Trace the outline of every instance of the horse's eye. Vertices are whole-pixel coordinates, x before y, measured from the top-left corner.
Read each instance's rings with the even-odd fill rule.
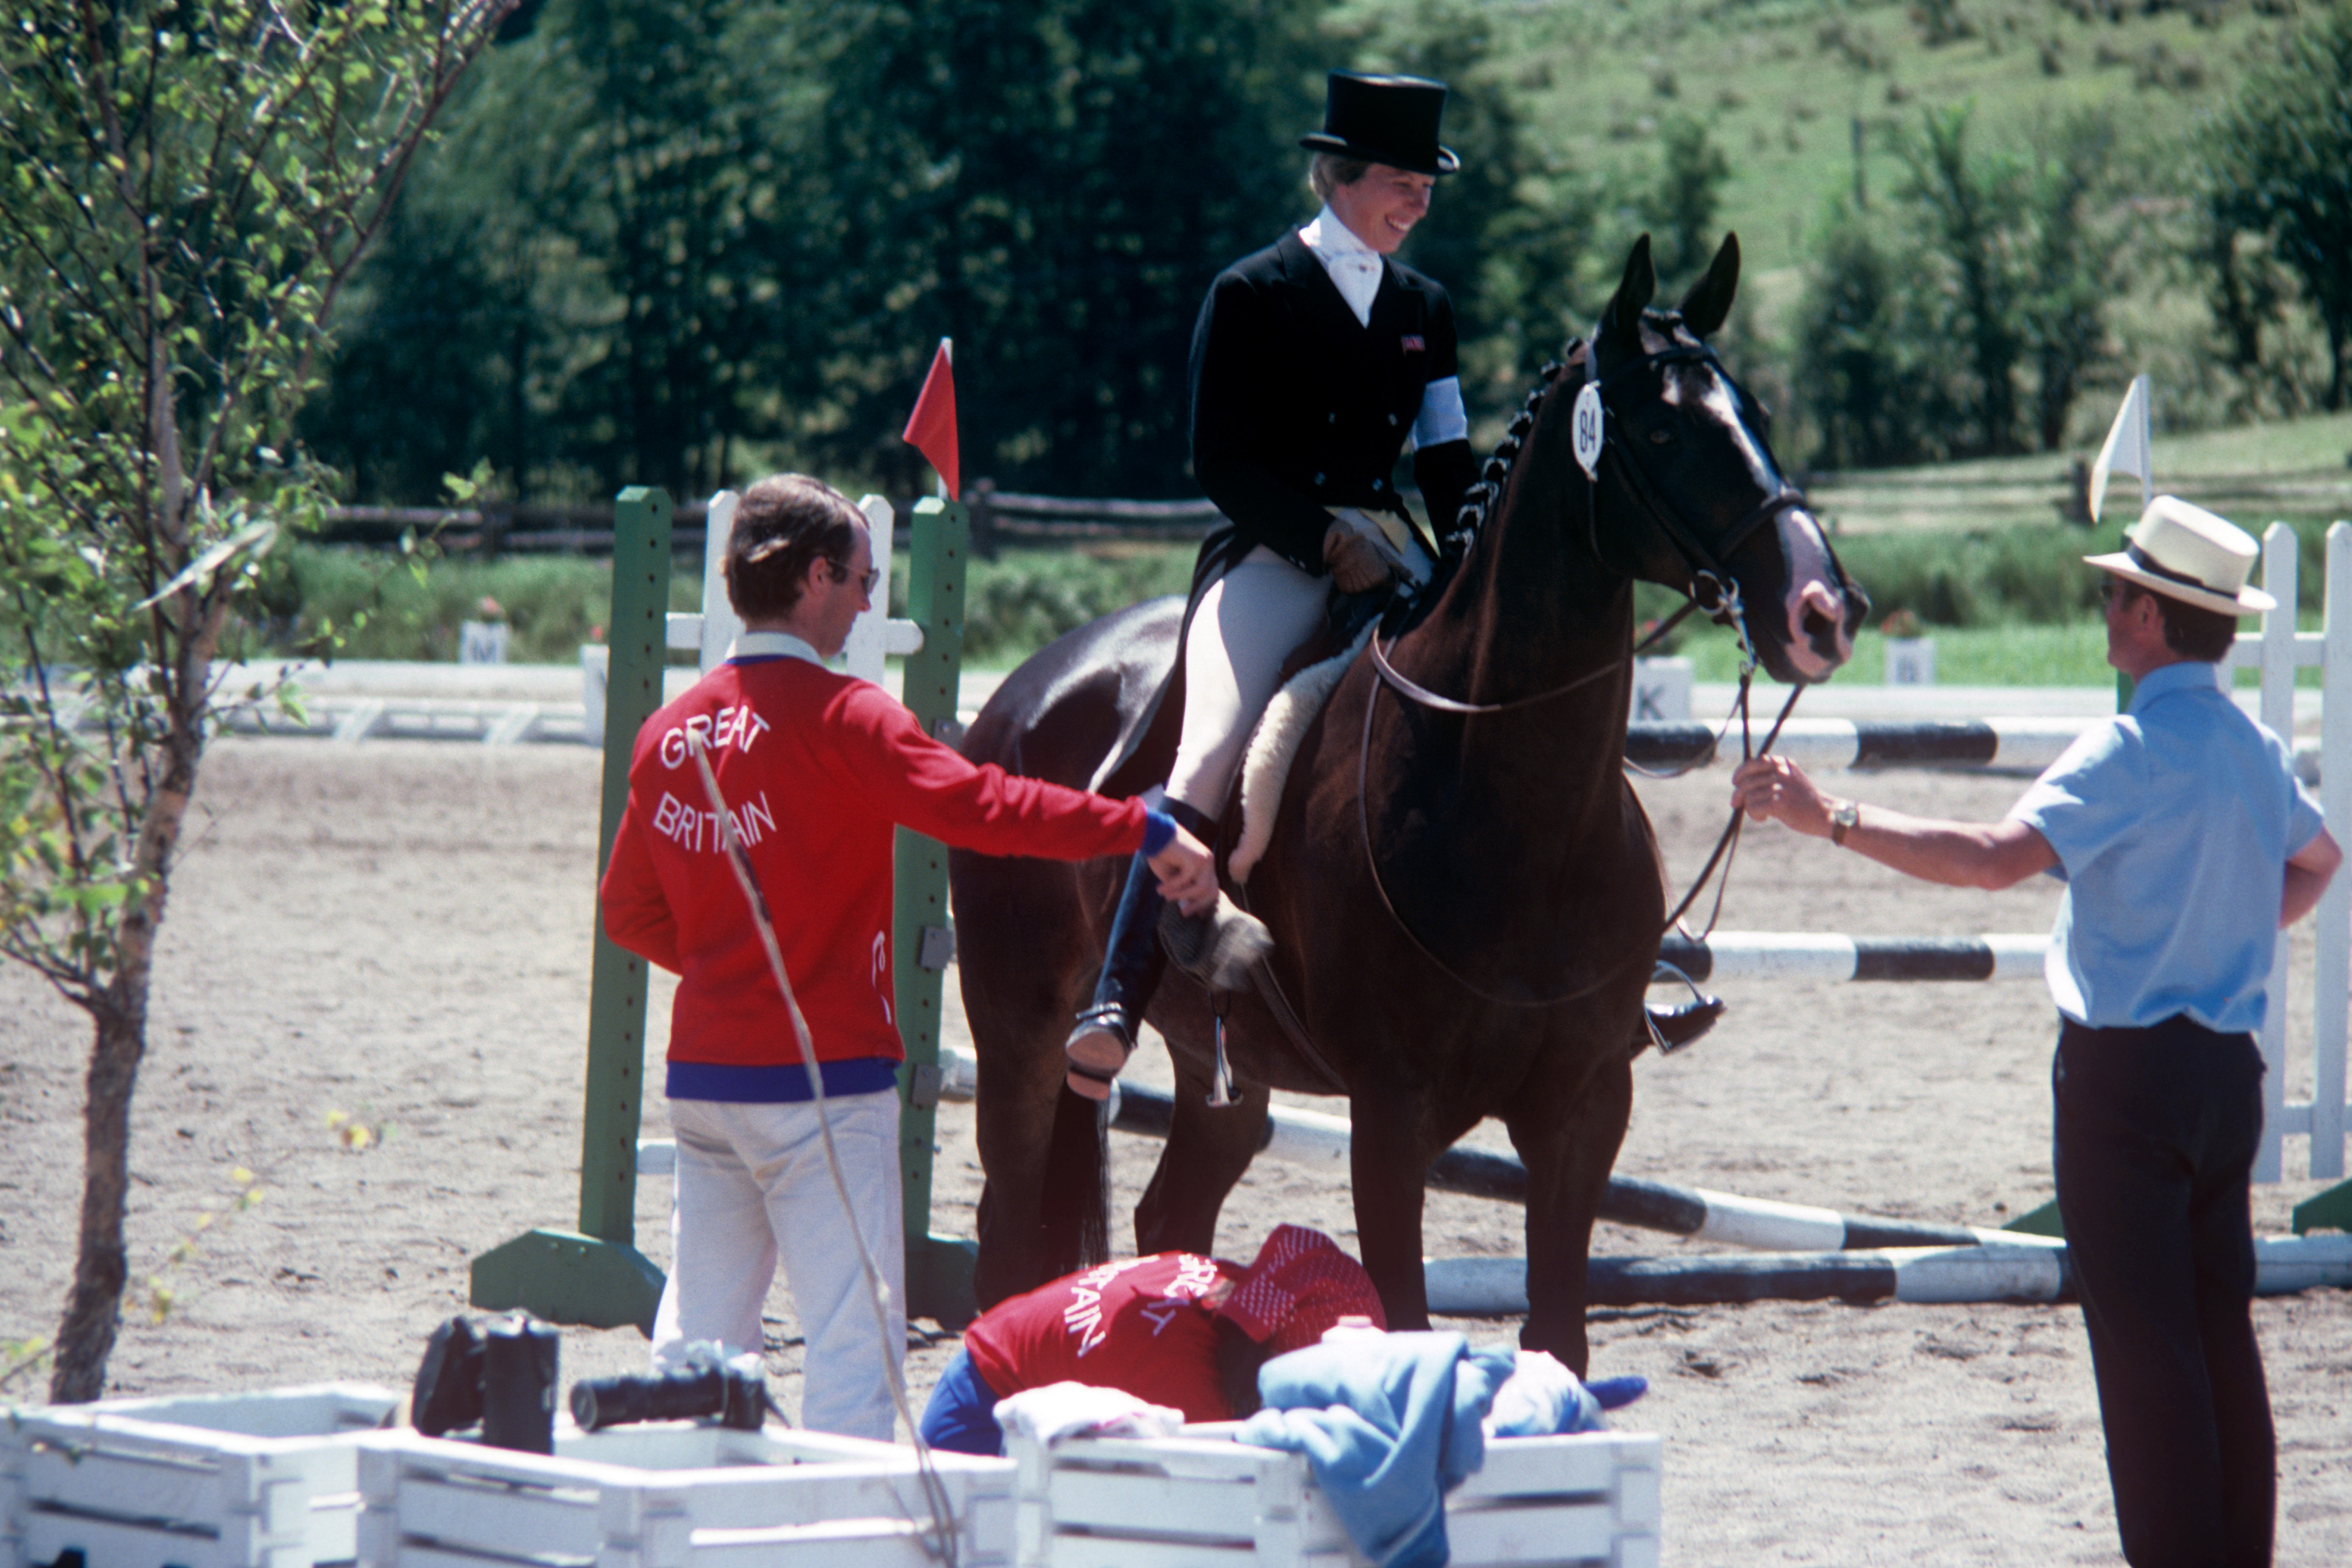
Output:
[[[1649,431],[1647,437],[1651,444],[1661,446],[1670,444],[1674,438],[1671,429],[1662,426]]]

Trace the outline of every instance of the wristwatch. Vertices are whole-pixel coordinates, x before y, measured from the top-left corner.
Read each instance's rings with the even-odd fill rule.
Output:
[[[1833,845],[1842,847],[1849,831],[1858,824],[1859,802],[1853,800],[1844,800],[1835,806],[1830,815],[1830,836]]]

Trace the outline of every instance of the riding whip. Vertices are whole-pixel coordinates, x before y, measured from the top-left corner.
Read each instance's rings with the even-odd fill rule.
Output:
[[[954,1568],[957,1548],[951,1505],[908,1401],[901,1369],[887,1348],[889,1286],[882,1278],[858,1226],[831,1130],[825,1094],[811,1034],[786,971],[772,921],[746,849],[709,758],[707,740],[689,728],[687,742],[716,821],[727,860],[745,896],[772,975],[786,1004],[807,1080],[831,1178],[846,1214],[874,1310],[886,1343],[884,1368],[895,1410],[910,1433],[940,1546],[935,1552]]]

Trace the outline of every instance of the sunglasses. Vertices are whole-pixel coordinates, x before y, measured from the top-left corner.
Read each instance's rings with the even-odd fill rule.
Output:
[[[881,576],[878,567],[855,575],[861,594],[870,597]],[[827,564],[834,580],[837,582],[849,582],[854,575],[844,563],[829,560]]]

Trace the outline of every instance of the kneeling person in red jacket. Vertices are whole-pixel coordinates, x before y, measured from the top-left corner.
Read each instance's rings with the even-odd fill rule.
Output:
[[[1318,1231],[1287,1224],[1276,1228],[1249,1268],[1182,1251],[1118,1260],[1065,1277],[991,1308],[965,1330],[963,1345],[941,1375],[921,1422],[925,1442],[950,1451],[992,1455],[1002,1452],[1003,1432],[992,1413],[997,1402],[1016,1394],[1066,1381],[1113,1388],[1181,1412],[1187,1421],[1226,1421],[1257,1409],[1256,1370],[1270,1357],[1315,1343],[1344,1317],[1362,1317],[1380,1329],[1387,1324],[1376,1290],[1361,1265]]]
[[[730,660],[649,718],[635,742],[628,803],[600,890],[605,929],[616,943],[678,975],[666,1082],[677,1149],[672,1265],[656,1319],[652,1353],[657,1368],[693,1341],[718,1341],[731,1354],[761,1349],[761,1310],[781,1257],[805,1341],[804,1427],[888,1440],[894,1428],[887,1367],[904,1357],[903,1255],[896,1071],[905,1053],[894,1019],[890,936],[895,826],[989,853],[1082,859],[1146,851],[1165,894],[1192,913],[1214,901],[1214,868],[1202,844],[1139,800],[1114,800],[974,765],[922,732],[913,715],[875,685],[828,670],[876,581],[866,519],[843,495],[804,476],[778,476],[751,486],[740,501],[724,563],[730,601],[747,626]],[[855,1213],[845,1214],[834,1189],[795,1035],[695,764],[696,747],[706,748],[775,923],[783,963],[811,1032]],[[891,1287],[892,1322],[875,1321],[854,1239],[861,1238]]]

